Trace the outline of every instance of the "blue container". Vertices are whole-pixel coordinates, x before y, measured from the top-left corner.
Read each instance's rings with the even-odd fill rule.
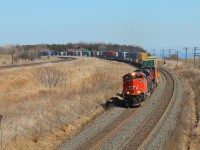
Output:
[[[87,52],[82,52],[82,56],[87,56]]]
[[[67,52],[68,57],[69,56],[73,56],[73,52]]]
[[[58,55],[60,53],[58,52],[53,52],[53,55]]]
[[[134,52],[133,55],[133,61],[137,63],[138,63],[139,59],[139,53],[138,52]]]
[[[63,55],[66,56],[67,56],[67,52],[63,52]]]
[[[124,52],[120,51],[118,53],[118,60],[123,60],[124,58]]]
[[[48,54],[48,52],[42,52],[43,57],[44,56],[47,56]]]

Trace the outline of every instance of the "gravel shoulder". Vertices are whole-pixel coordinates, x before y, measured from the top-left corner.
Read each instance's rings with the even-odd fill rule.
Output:
[[[184,95],[183,94],[183,90],[182,86],[183,86],[176,73],[171,71],[171,73],[173,76],[175,80],[175,93],[169,105],[162,118],[148,137],[148,139],[141,145],[139,149],[169,149],[174,148],[174,145],[178,144],[173,142],[177,142],[173,140],[173,133],[177,130],[176,126],[177,127],[179,121],[182,108],[182,100]]]

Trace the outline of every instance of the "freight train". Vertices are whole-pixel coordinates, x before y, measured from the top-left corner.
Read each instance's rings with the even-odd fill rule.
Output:
[[[51,55],[66,56],[80,56],[91,57],[95,57],[103,59],[114,60],[126,62],[136,64],[134,65],[140,66],[140,68],[130,73],[125,74],[122,78],[123,80],[123,88],[122,93],[118,94],[116,94],[122,97],[124,101],[126,106],[129,107],[136,105],[141,105],[141,101],[145,100],[145,98],[150,96],[154,89],[157,85],[158,84],[159,74],[157,65],[157,61],[155,56],[148,56],[147,53],[142,52],[138,52],[108,51],[87,51],[83,52],[79,51],[73,51],[69,52],[43,52],[42,55],[45,56]]]
[[[132,52],[114,51],[69,51],[67,52],[42,52],[41,55],[44,56],[80,56],[91,57],[95,57],[105,59],[113,60],[124,61],[137,64],[141,66],[144,60],[146,60],[147,56],[147,53],[141,52]]]

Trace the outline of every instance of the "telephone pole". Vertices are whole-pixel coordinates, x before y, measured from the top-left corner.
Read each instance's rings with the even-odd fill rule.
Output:
[[[185,50],[186,50],[185,57],[185,63],[187,66],[187,55],[188,47],[186,47]]]
[[[196,56],[196,51],[197,47],[194,47],[194,69],[195,67],[195,62],[196,64],[195,60]]]
[[[169,61],[170,59],[171,54],[170,56],[170,54],[172,49],[169,49]]]
[[[14,53],[15,53],[13,49],[12,54],[12,66],[14,63]]]
[[[162,58],[162,50],[160,50],[160,58]]]
[[[177,62],[178,64],[179,54],[178,56],[179,52],[177,49]]]
[[[164,50],[162,50],[162,59],[164,59]]]

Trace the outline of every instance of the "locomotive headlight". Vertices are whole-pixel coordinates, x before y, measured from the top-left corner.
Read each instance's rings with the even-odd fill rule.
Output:
[[[137,90],[137,94],[140,94],[142,92],[138,91]]]
[[[130,94],[129,90],[128,92],[127,90],[127,94]]]
[[[135,73],[131,73],[132,76],[135,76]]]

